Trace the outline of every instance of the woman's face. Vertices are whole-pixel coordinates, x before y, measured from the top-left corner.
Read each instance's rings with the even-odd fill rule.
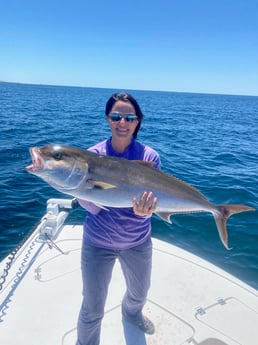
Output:
[[[131,140],[131,138],[138,124],[138,119],[137,119],[132,122],[127,121],[125,118],[122,118],[118,121],[112,121],[112,119],[108,116],[107,115],[107,120],[110,126],[112,133],[112,137],[116,139],[126,139]],[[128,102],[118,101],[113,105],[109,115],[113,113],[124,115],[136,115],[135,110],[132,104]]]

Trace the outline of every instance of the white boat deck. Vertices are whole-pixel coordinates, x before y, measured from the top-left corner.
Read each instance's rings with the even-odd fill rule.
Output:
[[[148,345],[237,345],[258,345],[258,304],[257,291],[213,265],[173,245],[153,239],[154,246],[152,283],[144,313],[155,323],[156,331],[154,335],[146,336]],[[0,345],[59,345],[74,345],[76,340],[76,324],[81,302],[81,289],[80,254],[82,231],[82,226],[65,225],[54,243],[66,254],[63,254],[54,247],[50,248],[47,243],[38,241],[38,230],[33,234],[19,252],[9,271],[0,294]],[[113,272],[102,330],[101,345],[125,345],[120,306],[125,289],[124,281],[118,262]],[[0,264],[0,277],[6,265],[7,258]],[[138,345],[134,342],[126,345]]]

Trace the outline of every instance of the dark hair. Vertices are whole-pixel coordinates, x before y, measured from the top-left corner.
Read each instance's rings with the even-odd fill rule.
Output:
[[[135,110],[135,112],[138,118],[138,123],[136,128],[133,134],[133,138],[136,139],[137,137],[138,132],[141,126],[141,123],[144,117],[144,114],[143,114],[139,105],[136,100],[131,94],[125,93],[114,93],[109,99],[106,104],[105,112],[106,116],[111,112],[112,108],[117,101],[121,101],[130,103],[134,108]]]

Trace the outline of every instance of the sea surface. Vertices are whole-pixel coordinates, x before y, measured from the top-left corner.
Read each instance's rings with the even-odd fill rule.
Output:
[[[138,139],[157,150],[161,157],[163,170],[182,179],[196,187],[214,203],[243,203],[258,209],[258,97],[220,95],[129,90],[139,102],[145,115],[144,121]],[[38,178],[27,173],[24,167],[30,164],[29,147],[54,143],[70,145],[86,148],[110,136],[110,132],[104,116],[105,103],[112,93],[126,90],[35,85],[8,83],[0,83],[0,224],[0,259],[4,258],[27,234],[45,213],[47,199],[54,197],[65,197]],[[172,225],[168,224],[155,216],[152,218],[153,236],[174,244],[198,255],[221,267],[254,287],[258,289],[258,211],[238,214],[231,217],[228,222],[229,244],[233,249],[227,251],[220,241],[212,215],[202,213],[198,214],[174,215]],[[71,212],[66,222],[83,223],[86,212],[79,208]]]

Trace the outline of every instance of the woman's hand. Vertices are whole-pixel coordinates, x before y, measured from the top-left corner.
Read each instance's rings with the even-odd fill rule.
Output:
[[[138,216],[147,216],[152,215],[153,212],[155,212],[157,204],[157,198],[155,197],[153,197],[153,193],[151,192],[144,192],[141,196],[139,203],[137,201],[135,196],[132,201],[133,203],[133,207],[134,213]]]

